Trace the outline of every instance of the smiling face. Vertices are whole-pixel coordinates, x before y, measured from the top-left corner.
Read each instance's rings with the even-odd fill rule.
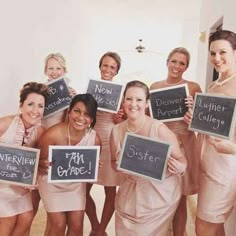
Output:
[[[70,111],[69,113],[69,117],[70,125],[71,127],[78,131],[83,131],[87,130],[90,126],[92,122],[92,118],[91,118],[85,105],[83,102],[77,102]]]
[[[100,68],[100,71],[101,77],[103,80],[107,80],[111,81],[116,74],[117,74],[118,70],[118,65],[116,61],[111,57],[109,56],[105,56],[102,61]]]
[[[20,106],[22,114],[21,115],[22,120],[25,126],[25,128],[29,128],[36,124],[37,123],[42,119],[45,105],[45,99],[42,95],[35,93],[30,93],[25,100],[21,106]]]
[[[147,108],[148,104],[146,96],[146,94],[143,88],[139,87],[131,87],[127,89],[124,97],[123,108],[125,112],[127,115],[128,119],[135,120],[137,120],[144,115],[145,115],[145,109]]]
[[[213,65],[217,72],[221,73],[224,77],[227,77],[235,73],[236,67],[236,50],[233,50],[233,49],[230,43],[226,40],[215,40],[217,41],[213,41],[210,46],[210,61],[212,65]]]
[[[187,67],[187,56],[182,53],[175,52],[170,58],[167,63],[168,71],[168,77],[174,79],[181,79],[184,72],[186,71]]]
[[[59,61],[54,58],[49,58],[51,59],[48,59],[46,68],[45,73],[48,77],[49,81],[52,80],[54,80],[64,75],[65,74],[65,70],[63,66],[59,63]]]

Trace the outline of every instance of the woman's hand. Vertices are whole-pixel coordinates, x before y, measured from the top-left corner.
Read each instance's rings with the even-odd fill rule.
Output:
[[[124,109],[119,109],[119,111],[115,114],[113,116],[113,120],[115,124],[117,124],[123,121],[124,119],[125,114],[123,110]]]
[[[185,113],[184,117],[184,121],[189,125],[191,123],[193,116],[193,111],[190,107],[186,113]]]
[[[181,162],[174,158],[175,157],[170,156],[168,159],[167,165],[168,167],[168,171],[173,174],[179,175],[183,175],[187,166],[186,163]]]
[[[38,189],[38,185],[32,185],[28,186],[24,186],[24,188],[30,191],[30,192],[34,190]]]
[[[76,90],[70,87],[68,88],[69,90],[69,95],[72,99],[76,94],[77,96],[77,94]]]
[[[193,108],[193,102],[194,104],[193,97],[190,95],[185,98],[185,103],[188,108]]]
[[[185,114],[184,117],[184,121],[189,125],[191,123],[193,116],[192,117],[193,113],[193,109],[192,111],[194,100],[193,102],[193,97],[191,96],[187,96],[187,98],[185,98],[185,103],[188,108],[188,110]]]
[[[235,155],[236,153],[236,144],[232,143],[231,141],[217,138],[212,137],[208,137],[209,142],[213,145],[217,152],[226,154],[230,154]]]

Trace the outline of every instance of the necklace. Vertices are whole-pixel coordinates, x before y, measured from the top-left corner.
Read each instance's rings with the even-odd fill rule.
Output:
[[[71,140],[69,127],[70,125],[68,122],[67,129],[68,141],[68,145],[71,146]]]
[[[168,85],[175,85],[179,84],[183,81],[182,77],[181,80],[175,83],[168,83],[166,79],[164,82],[167,86]]]
[[[142,122],[139,127],[135,130],[134,131],[129,128],[128,126],[128,122],[126,119],[126,128],[129,132],[134,133],[135,133],[139,132],[142,128],[146,120],[146,118],[145,116]]]
[[[215,83],[217,86],[222,86],[223,85],[233,78],[234,78],[234,77],[236,74],[235,72],[234,74],[227,78],[222,81],[220,81],[221,77],[218,78]]]
[[[71,146],[71,142],[70,127],[70,123],[68,123],[67,128],[68,143],[69,146]],[[78,139],[77,143],[78,142],[80,142],[83,138],[84,137],[85,137],[88,131],[86,131],[85,129],[84,134],[80,135],[78,133],[78,137],[77,135],[75,136],[79,138]]]

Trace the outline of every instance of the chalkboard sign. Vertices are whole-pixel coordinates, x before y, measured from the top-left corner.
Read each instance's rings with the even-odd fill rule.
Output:
[[[47,84],[49,88],[50,95],[48,97],[45,105],[44,116],[45,117],[46,117],[55,113],[61,110],[63,110],[69,107],[71,101],[71,97],[69,95],[69,91],[65,81],[64,78],[62,78],[60,79],[54,80],[50,82]]]
[[[203,133],[226,139],[230,139],[233,129],[234,124],[235,126],[235,111],[236,97],[229,97],[220,95],[204,93],[196,93],[193,110],[193,117],[188,129],[202,133]]]
[[[30,148],[26,147],[21,147],[3,144],[0,144],[0,181],[5,182],[16,185],[21,185],[25,186],[30,185],[35,185],[37,173],[39,157],[39,153],[40,153],[39,149]]]
[[[183,84],[179,85],[169,87],[153,90],[150,91],[150,97],[149,104],[151,118],[152,117],[156,119],[164,121],[163,122],[179,120],[182,120],[185,114],[188,109],[185,103],[185,99],[189,94],[188,88],[187,84]]]
[[[170,145],[161,141],[138,135],[134,134],[126,133],[123,146],[122,148],[121,157],[118,164],[118,169],[129,173],[147,178],[154,180],[162,181],[165,177],[166,168],[167,162],[167,158],[170,152]]]
[[[48,178],[48,182],[60,183],[61,182],[93,182],[97,181],[98,165],[99,160],[100,146],[49,146],[49,162],[53,163],[49,166]]]
[[[119,110],[121,101],[122,100],[123,90],[123,85],[114,83],[112,82],[97,80],[89,80],[88,86],[87,89],[87,93],[89,93],[93,95],[98,104],[98,110],[106,111],[111,113],[115,113]]]

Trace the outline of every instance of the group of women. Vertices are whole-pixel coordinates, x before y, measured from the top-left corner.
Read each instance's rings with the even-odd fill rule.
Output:
[[[0,143],[40,148],[40,158],[37,189],[23,187],[4,183],[0,183],[0,231],[2,236],[23,236],[28,234],[41,197],[47,216],[47,226],[44,234],[48,236],[77,235],[83,236],[83,221],[85,211],[90,221],[91,227],[90,236],[102,236],[107,235],[105,230],[115,210],[115,230],[117,236],[167,236],[170,228],[175,236],[184,236],[187,217],[186,196],[198,193],[196,228],[196,235],[201,236],[224,236],[224,224],[232,210],[236,199],[235,171],[236,165],[236,127],[231,140],[225,140],[195,133],[187,129],[192,117],[193,98],[196,92],[201,92],[200,86],[196,83],[183,79],[183,73],[187,70],[191,57],[185,48],[175,48],[169,55],[167,59],[168,74],[166,79],[152,84],[150,89],[141,81],[131,81],[126,84],[121,108],[117,114],[97,111],[97,103],[91,94],[76,94],[75,90],[69,87],[70,94],[73,98],[67,111],[59,112],[45,119],[43,117],[44,106],[48,95],[48,87],[44,84],[31,82],[24,85],[20,93],[20,110],[18,114],[0,118]],[[104,186],[105,200],[102,215],[100,221],[97,215],[95,202],[90,193],[93,184],[78,183],[54,184],[47,182],[47,169],[50,164],[48,160],[48,145],[100,145],[101,149],[99,171],[97,184]],[[117,170],[117,164],[119,160],[126,132],[133,133],[170,143],[172,147],[170,155],[167,161],[167,170],[164,181],[159,182],[123,172]],[[229,96],[236,96],[236,33],[222,29],[212,34],[209,39],[209,47],[210,61],[220,76],[217,80],[210,84],[207,92]],[[185,101],[189,109],[182,121],[161,122],[147,115],[149,90],[173,86],[178,84],[188,84],[190,96]],[[101,57],[99,64],[101,79],[111,81],[119,71],[121,64],[120,58],[117,53],[109,52]],[[65,61],[61,54],[50,54],[45,60],[45,73],[50,81],[65,75],[67,71]]]

